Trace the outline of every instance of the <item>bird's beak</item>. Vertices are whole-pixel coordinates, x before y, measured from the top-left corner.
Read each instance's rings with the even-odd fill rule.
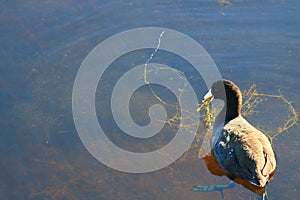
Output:
[[[205,95],[203,98],[202,103],[203,104],[200,104],[198,108],[195,110],[199,112],[202,108],[204,106],[209,104],[213,99],[214,98],[211,92],[211,88]]]
[[[213,99],[214,97],[212,94],[211,89],[204,95],[202,103],[203,102],[207,102],[207,100],[209,104]]]

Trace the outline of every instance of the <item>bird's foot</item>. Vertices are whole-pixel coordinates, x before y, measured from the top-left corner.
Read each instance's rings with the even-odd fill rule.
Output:
[[[235,185],[235,183],[233,181],[229,181],[231,182],[227,185],[223,185],[207,186],[193,186],[192,191],[197,192],[206,192],[219,191],[221,195],[221,198],[224,199],[224,197],[223,190],[225,189],[229,189],[234,187]]]

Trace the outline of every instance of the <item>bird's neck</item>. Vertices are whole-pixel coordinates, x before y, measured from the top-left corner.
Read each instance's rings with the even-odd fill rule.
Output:
[[[241,115],[242,99],[240,95],[234,95],[234,97],[232,97],[229,99],[228,99],[223,103],[225,104],[222,110],[219,115],[222,115],[219,117],[221,117],[227,122]]]

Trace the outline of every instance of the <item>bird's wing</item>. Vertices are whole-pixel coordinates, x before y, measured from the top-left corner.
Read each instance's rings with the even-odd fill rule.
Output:
[[[260,186],[264,186],[269,180],[270,174],[275,170],[276,164],[275,157],[271,146],[267,138],[263,133],[256,129],[245,120],[243,119],[241,120],[233,121],[232,124],[228,123],[223,129],[219,139],[213,149],[215,154],[216,160],[223,169],[234,177],[242,178],[243,179],[248,180]]]

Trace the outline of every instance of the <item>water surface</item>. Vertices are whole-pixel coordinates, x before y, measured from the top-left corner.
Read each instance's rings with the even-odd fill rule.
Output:
[[[244,90],[254,82],[261,93],[278,94],[278,90],[293,103],[295,109],[299,112],[300,60],[300,5],[298,1],[232,1],[232,6],[222,6],[216,1],[80,1],[2,1],[0,11],[0,60],[0,123],[1,127],[0,140],[0,199],[217,199],[221,197],[218,192],[204,193],[195,193],[190,191],[193,185],[208,185],[228,183],[228,179],[210,175],[202,160],[198,159],[196,150],[191,150],[187,155],[168,167],[152,173],[142,174],[129,174],[116,171],[101,164],[90,155],[82,144],[76,131],[72,116],[72,89],[76,74],[82,61],[95,46],[110,36],[132,28],[151,26],[165,27],[179,31],[193,38],[205,48],[215,61],[223,77],[234,81]],[[269,199],[297,199],[300,195],[300,175],[299,126],[297,125],[274,139],[273,144],[278,160],[278,167],[274,179],[268,186]],[[108,78],[104,80],[105,86],[97,89],[97,111],[110,135],[120,145],[140,151],[147,151],[141,143],[133,147],[128,145],[131,140],[122,135],[111,119],[111,113],[102,107],[108,101],[102,102],[101,95],[109,94],[110,87],[124,71],[126,67],[144,63],[153,50],[146,50],[127,55],[114,63],[116,67],[107,72]],[[275,101],[260,107],[260,113],[249,117],[250,121],[265,130],[275,130],[289,116],[281,101]],[[136,122],[142,125],[148,123],[147,110],[141,109],[155,101],[146,87],[134,95],[142,100],[133,100],[138,107],[132,111],[137,113]],[[188,67],[174,55],[161,52],[155,61],[163,62],[188,74],[193,75],[193,69]],[[254,199],[256,195],[239,186],[225,192],[225,199]],[[200,77],[191,79],[199,93],[199,100],[207,89]],[[169,92],[157,86],[156,90],[161,92],[172,104],[177,102]],[[164,145],[173,137],[168,135],[161,140],[153,140],[151,144]]]

